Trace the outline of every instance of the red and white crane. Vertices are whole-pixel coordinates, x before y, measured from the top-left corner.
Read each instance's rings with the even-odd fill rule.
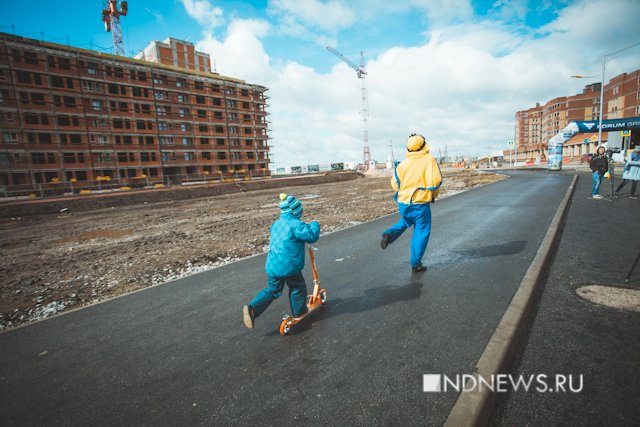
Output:
[[[127,1],[123,0],[120,1],[120,9],[118,10],[117,0],[109,0],[105,5],[103,2],[102,19],[106,31],[112,33],[114,45],[114,54],[118,55],[125,56],[123,41],[122,31],[120,23],[120,16],[126,16],[128,12],[128,5]]]
[[[362,109],[363,131],[364,148],[363,149],[363,161],[365,170],[369,168],[371,161],[368,140],[368,106],[366,80],[365,77],[367,73],[366,73],[364,61],[364,55],[362,51],[360,53],[360,63],[359,67],[330,45],[326,45],[326,49],[328,50],[356,71],[358,77],[362,83]]]

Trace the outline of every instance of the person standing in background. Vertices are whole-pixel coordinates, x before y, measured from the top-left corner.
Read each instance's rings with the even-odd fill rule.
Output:
[[[622,178],[623,180],[614,192],[614,196],[618,196],[619,191],[630,181],[631,183],[631,188],[630,199],[637,199],[636,193],[637,185],[640,180],[640,144],[630,153],[624,167]]]
[[[596,155],[592,157],[589,164],[592,171],[593,185],[591,195],[591,199],[601,199],[604,197],[599,194],[599,190],[604,174],[609,170],[608,160],[606,156],[606,151],[604,146],[600,146],[597,150]]]

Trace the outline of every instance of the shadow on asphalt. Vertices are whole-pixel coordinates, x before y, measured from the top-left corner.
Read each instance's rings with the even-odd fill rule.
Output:
[[[439,266],[444,266],[456,264],[475,259],[492,257],[513,255],[522,252],[527,245],[527,241],[519,240],[477,247],[451,249],[450,251],[445,251],[437,255],[430,254],[428,264],[430,267]]]
[[[500,256],[517,254],[523,251],[527,243],[527,241],[517,240],[504,243],[466,249],[452,250],[452,252],[465,257],[476,258]]]
[[[398,302],[414,300],[419,298],[422,291],[423,283],[419,282],[412,282],[406,285],[398,286],[388,285],[365,290],[363,296],[331,299],[331,294],[328,295],[328,300],[325,306],[312,313],[307,320],[301,322],[292,329],[292,334],[302,334],[312,329],[313,325],[336,316],[347,314],[353,314],[365,312]],[[268,336],[279,335],[279,331],[275,330],[266,334]]]

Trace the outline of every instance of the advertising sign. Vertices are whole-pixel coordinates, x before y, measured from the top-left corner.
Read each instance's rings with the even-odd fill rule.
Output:
[[[620,130],[635,129],[640,128],[640,117],[633,117],[629,118],[604,120],[602,122],[602,131]],[[596,120],[591,121],[584,121],[574,122],[578,125],[579,132],[593,132],[598,131],[598,126],[599,122]]]

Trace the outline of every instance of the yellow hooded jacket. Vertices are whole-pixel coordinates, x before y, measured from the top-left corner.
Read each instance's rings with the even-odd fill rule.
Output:
[[[429,154],[429,148],[426,142],[422,150],[415,152],[408,152],[406,158],[396,167],[396,172],[391,179],[391,185],[393,189],[397,191],[397,202],[408,204],[424,204],[432,202],[439,194],[439,188],[442,182],[442,176],[438,165],[434,157]],[[399,179],[400,185],[397,184]]]

